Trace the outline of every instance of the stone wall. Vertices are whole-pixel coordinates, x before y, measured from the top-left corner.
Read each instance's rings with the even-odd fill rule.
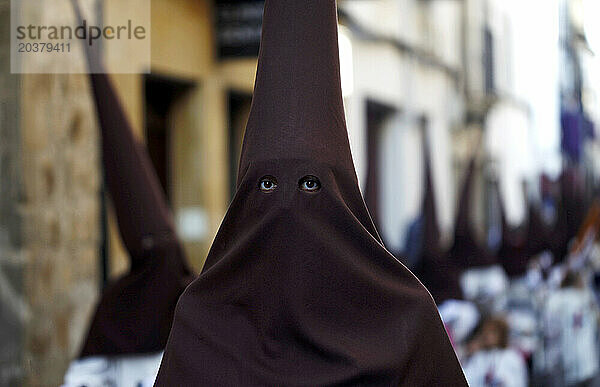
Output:
[[[100,178],[95,114],[89,99],[87,77],[79,75],[24,75],[22,85],[22,151],[24,186],[24,202],[23,253],[26,258],[25,289],[31,317],[25,329],[25,358],[30,385],[55,385],[60,382],[70,359],[77,354],[99,286],[99,240],[100,236],[99,199]]]
[[[59,386],[70,360],[77,355],[98,295],[100,284],[100,167],[97,124],[86,75],[9,75],[9,0],[0,0],[0,172],[0,276],[0,385]],[[229,199],[228,128],[227,93],[231,90],[252,93],[256,64],[256,58],[216,64],[213,57],[212,0],[152,0],[152,72],[167,78],[184,79],[195,85],[186,98],[179,101],[171,119],[183,138],[194,138],[194,147],[172,149],[179,156],[172,165],[180,177],[172,182],[175,212],[181,208],[197,206],[205,208],[208,215],[209,231],[202,243],[186,244],[190,263],[199,270],[227,207]],[[143,139],[144,117],[144,75],[112,75],[111,77],[136,133]],[[40,1],[37,8],[24,11],[49,26],[72,16],[69,0],[54,0],[50,2]],[[111,218],[109,274],[113,279],[128,268],[126,253],[120,246],[118,235]],[[103,19],[114,20],[115,15],[131,13],[133,1],[104,0]],[[78,66],[65,62],[64,57],[48,62],[47,66]],[[78,0],[86,12],[100,0]],[[109,68],[118,64],[119,57],[109,57]],[[67,61],[82,61],[81,56],[68,57]]]
[[[24,375],[22,363],[23,328],[27,313],[27,308],[23,298],[24,294],[23,280],[24,268],[23,256],[21,252],[22,242],[21,226],[22,217],[18,207],[23,196],[19,155],[20,140],[19,135],[19,105],[18,101],[19,91],[19,76],[10,75],[10,42],[9,37],[10,15],[10,0],[0,0],[0,344],[0,386],[20,385]]]
[[[0,260],[0,385],[56,386],[60,384],[69,362],[78,353],[99,290],[100,196],[100,173],[96,117],[90,97],[87,75],[10,75],[10,50],[9,46],[10,0],[0,0]],[[49,20],[71,11],[66,0],[58,7],[57,2],[41,3],[40,14]],[[64,61],[82,60],[81,55],[68,58],[59,58],[48,66],[64,66]]]

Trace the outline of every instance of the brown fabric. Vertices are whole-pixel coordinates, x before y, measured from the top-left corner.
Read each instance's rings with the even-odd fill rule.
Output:
[[[564,177],[559,177],[558,181],[553,181],[547,176],[542,177],[543,192],[547,195],[553,196],[556,204],[556,213],[553,225],[550,226],[547,234],[546,243],[547,248],[552,252],[555,261],[562,262],[566,257],[568,250],[569,237],[568,232],[568,212],[563,198],[565,195],[563,191],[564,186],[561,182]]]
[[[433,184],[430,150],[429,142],[425,130],[422,130],[422,137],[424,164],[424,193],[421,212],[423,218],[422,241],[421,254],[415,271],[417,276],[429,290],[438,305],[449,299],[461,299],[463,294],[460,285],[460,269],[450,261],[448,252],[443,249],[440,242],[441,237],[436,208],[435,190]]]
[[[167,341],[177,300],[193,276],[186,262],[182,248],[175,234],[172,217],[149,157],[144,148],[135,138],[124,112],[106,74],[92,74],[90,78],[101,130],[103,167],[106,183],[118,221],[119,231],[130,258],[130,270],[103,291],[80,356],[152,353],[163,350]],[[90,68],[98,69],[102,67],[98,56],[86,45],[86,52]],[[74,0],[78,20],[82,20],[78,5]]]
[[[544,196],[552,196],[556,203],[556,217],[553,225],[545,225],[537,209],[530,207],[531,233],[535,230],[535,238],[529,236],[530,250],[538,253],[544,250],[552,251],[555,261],[560,262],[564,261],[569,252],[569,243],[576,235],[583,222],[586,211],[586,204],[583,191],[583,183],[575,167],[566,167],[557,180],[553,181],[545,174],[541,178],[542,192]],[[544,240],[540,241],[541,236]]]
[[[568,166],[562,172],[557,182],[552,182],[547,177],[545,183],[547,186],[558,185],[559,193],[554,195],[559,197],[557,208],[557,213],[556,220],[551,232],[548,236],[547,244],[552,252],[556,261],[563,262],[569,254],[569,245],[571,241],[577,234],[583,222],[587,209],[584,192],[582,179],[576,167]]]
[[[475,173],[476,161],[476,152],[469,163],[460,197],[455,224],[455,232],[453,244],[449,254],[453,263],[464,269],[475,267],[489,266],[496,263],[496,259],[488,249],[486,245],[480,242],[477,237],[470,220],[470,211]]]
[[[500,190],[499,182],[495,182],[495,187],[499,203],[502,234],[501,243],[497,253],[499,260],[505,271],[509,277],[517,277],[526,274],[528,264],[531,257],[529,249],[528,240],[530,236],[530,224],[526,224],[524,227],[516,228],[511,227],[508,223],[505,212],[504,203]]]
[[[359,191],[348,142],[341,97],[337,37],[336,8],[334,0],[266,0],[262,41],[253,103],[243,147],[237,191],[211,249],[203,273],[186,290],[178,303],[172,330],[156,383],[157,386],[262,386],[385,385],[426,386],[441,385],[466,386],[465,380],[431,296],[412,274],[383,247]],[[316,193],[299,190],[298,180],[307,175],[317,176],[322,186]],[[268,193],[259,190],[259,180],[266,174],[277,178],[278,187]]]
[[[569,167],[564,170],[560,178],[562,202],[564,207],[567,232],[567,240],[569,241],[576,236],[584,220],[587,208],[585,200],[584,185],[580,172],[574,167]]]
[[[530,257],[533,257],[549,249],[547,242],[550,231],[549,225],[544,222],[540,213],[540,209],[533,203],[528,203],[528,224],[526,240],[527,250]]]

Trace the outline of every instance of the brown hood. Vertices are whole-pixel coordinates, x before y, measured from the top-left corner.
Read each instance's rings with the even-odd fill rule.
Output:
[[[424,171],[424,193],[421,212],[423,221],[421,254],[415,272],[418,277],[431,293],[438,305],[449,299],[462,299],[462,293],[459,281],[460,268],[451,261],[447,251],[441,245],[435,195],[432,172],[430,147],[428,137],[425,131],[422,131],[422,135]]]
[[[368,213],[358,187],[345,126],[340,84],[336,8],[335,0],[266,0],[263,31],[254,99],[243,147],[237,191],[210,251],[205,268],[199,278],[190,285],[179,301],[171,334],[157,380],[156,386],[208,385],[212,386],[317,385],[386,385],[426,386],[447,384],[466,386],[464,377],[431,297],[417,279],[384,248]],[[306,191],[305,176],[311,176],[312,186],[320,189]],[[271,183],[267,187],[261,183],[266,176]]]
[[[464,269],[476,267],[489,266],[495,264],[496,260],[485,244],[480,242],[473,228],[470,217],[472,201],[472,194],[475,175],[476,159],[476,151],[469,163],[460,197],[455,224],[455,232],[453,245],[450,251],[450,256],[453,263]]]
[[[194,277],[186,262],[182,247],[175,233],[171,213],[146,150],[135,138],[124,111],[106,73],[90,74],[91,86],[99,120],[102,146],[102,158],[105,181],[117,219],[121,238],[129,254],[131,270],[107,286],[102,293],[81,352],[80,357],[110,355],[152,353],[162,351],[166,344],[176,304],[181,293]],[[103,66],[96,52],[85,44],[89,70],[102,72]],[[80,22],[82,18],[77,2],[73,0],[77,18]]]
[[[529,223],[519,228],[511,227],[507,221],[503,199],[500,190],[499,182],[495,182],[495,186],[500,210],[501,228],[502,237],[500,246],[497,252],[498,259],[509,277],[517,277],[526,273],[528,264],[531,257],[528,239],[530,237],[531,225],[531,217]]]

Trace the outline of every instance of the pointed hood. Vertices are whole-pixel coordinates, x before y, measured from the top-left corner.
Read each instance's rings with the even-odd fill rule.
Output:
[[[171,334],[156,382],[157,386],[194,385],[408,385],[412,386],[448,384],[467,386],[431,296],[415,277],[383,247],[359,191],[345,126],[340,88],[336,5],[334,0],[266,0],[263,31],[254,99],[243,147],[237,191],[212,246],[202,273],[185,291],[178,304]]]
[[[423,200],[422,205],[422,210],[424,217],[424,250],[433,249],[438,250],[441,248],[440,243],[441,234],[440,232],[437,213],[435,193],[433,182],[430,146],[428,137],[426,132],[424,130],[422,134],[424,173],[424,183],[425,183]]]
[[[561,197],[564,208],[567,231],[567,240],[569,241],[576,236],[584,220],[586,212],[586,207],[583,180],[579,171],[574,167],[569,167],[564,169],[560,177]]]
[[[171,213],[146,150],[135,138],[124,111],[107,75],[102,73],[89,75],[100,126],[103,168],[106,185],[117,219],[121,237],[130,258],[130,271],[106,287],[102,293],[81,353],[80,357],[132,354],[155,353],[163,350],[167,341],[177,299],[194,277],[186,262],[181,244],[175,234]],[[86,55],[90,70],[101,71],[103,66],[96,52],[86,45]],[[82,18],[77,1],[73,0],[77,19],[81,22]]]
[[[525,189],[525,196],[527,215],[527,230],[525,238],[526,248],[527,253],[530,259],[546,251],[550,250],[548,243],[549,236],[551,235],[551,230],[550,226],[543,218],[541,211],[541,203],[536,203],[531,199],[527,189]],[[542,180],[540,177],[540,183]]]
[[[564,168],[558,180],[553,182],[546,179],[546,185],[551,186],[558,186],[558,193],[554,195],[558,198],[557,203],[557,211],[555,223],[552,228],[552,232],[548,237],[547,243],[553,253],[555,260],[561,262],[565,260],[569,252],[569,246],[571,241],[577,234],[583,222],[585,216],[586,210],[585,200],[583,190],[583,182],[576,167],[570,166]]]
[[[563,192],[565,186],[562,182],[564,178],[562,173],[558,180],[552,180],[547,176],[542,176],[542,185],[544,194],[550,197],[555,204],[555,212],[554,223],[548,226],[549,230],[546,241],[547,248],[551,251],[556,262],[562,262],[565,258],[567,254],[569,241],[568,222],[568,212],[566,204],[564,200],[565,193]]]
[[[549,201],[553,203],[554,211],[554,216],[553,223],[547,225],[546,228],[545,248],[551,252],[555,261],[560,262],[566,255],[568,248],[567,221],[567,212],[561,197],[560,177],[558,180],[552,180],[549,176],[544,174],[540,179],[540,183],[542,194],[542,203]]]
[[[531,257],[528,250],[527,237],[529,234],[530,225],[525,226],[527,231],[522,228],[514,228],[510,226],[507,220],[499,182],[497,181],[495,185],[498,200],[502,230],[502,234],[501,243],[497,253],[498,259],[509,277],[517,277],[526,274],[528,264]]]
[[[470,217],[472,201],[472,193],[475,176],[476,160],[477,154],[475,151],[469,163],[460,196],[455,224],[455,232],[453,245],[450,251],[450,256],[454,263],[464,269],[475,267],[487,266],[495,264],[495,259],[485,244],[481,243],[478,239],[471,223]]]
[[[347,173],[353,173],[354,168],[347,135],[341,89],[336,8],[331,0],[325,0],[322,5],[300,1],[298,5],[291,5],[290,1],[272,1],[264,9],[263,28],[255,88],[241,156],[239,177],[243,176],[251,162],[282,159],[296,159],[315,160]]]
[[[416,271],[418,277],[429,290],[438,305],[449,299],[462,299],[462,293],[459,282],[460,272],[459,268],[450,261],[448,254],[441,245],[441,236],[437,214],[435,192],[433,181],[429,140],[426,131],[422,130],[422,134],[424,173],[424,193],[421,212],[423,217],[421,254]]]
[[[528,223],[526,241],[528,254],[533,257],[545,251],[550,249],[547,243],[547,240],[551,232],[548,224],[543,220],[539,207],[534,203],[528,200]]]

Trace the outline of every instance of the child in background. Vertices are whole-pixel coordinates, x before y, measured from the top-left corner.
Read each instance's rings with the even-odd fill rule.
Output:
[[[528,383],[528,372],[522,356],[516,351],[508,347],[509,328],[507,322],[502,318],[493,317],[484,321],[479,330],[469,344],[468,349],[471,354],[465,364],[464,370],[470,387],[526,387]]]

